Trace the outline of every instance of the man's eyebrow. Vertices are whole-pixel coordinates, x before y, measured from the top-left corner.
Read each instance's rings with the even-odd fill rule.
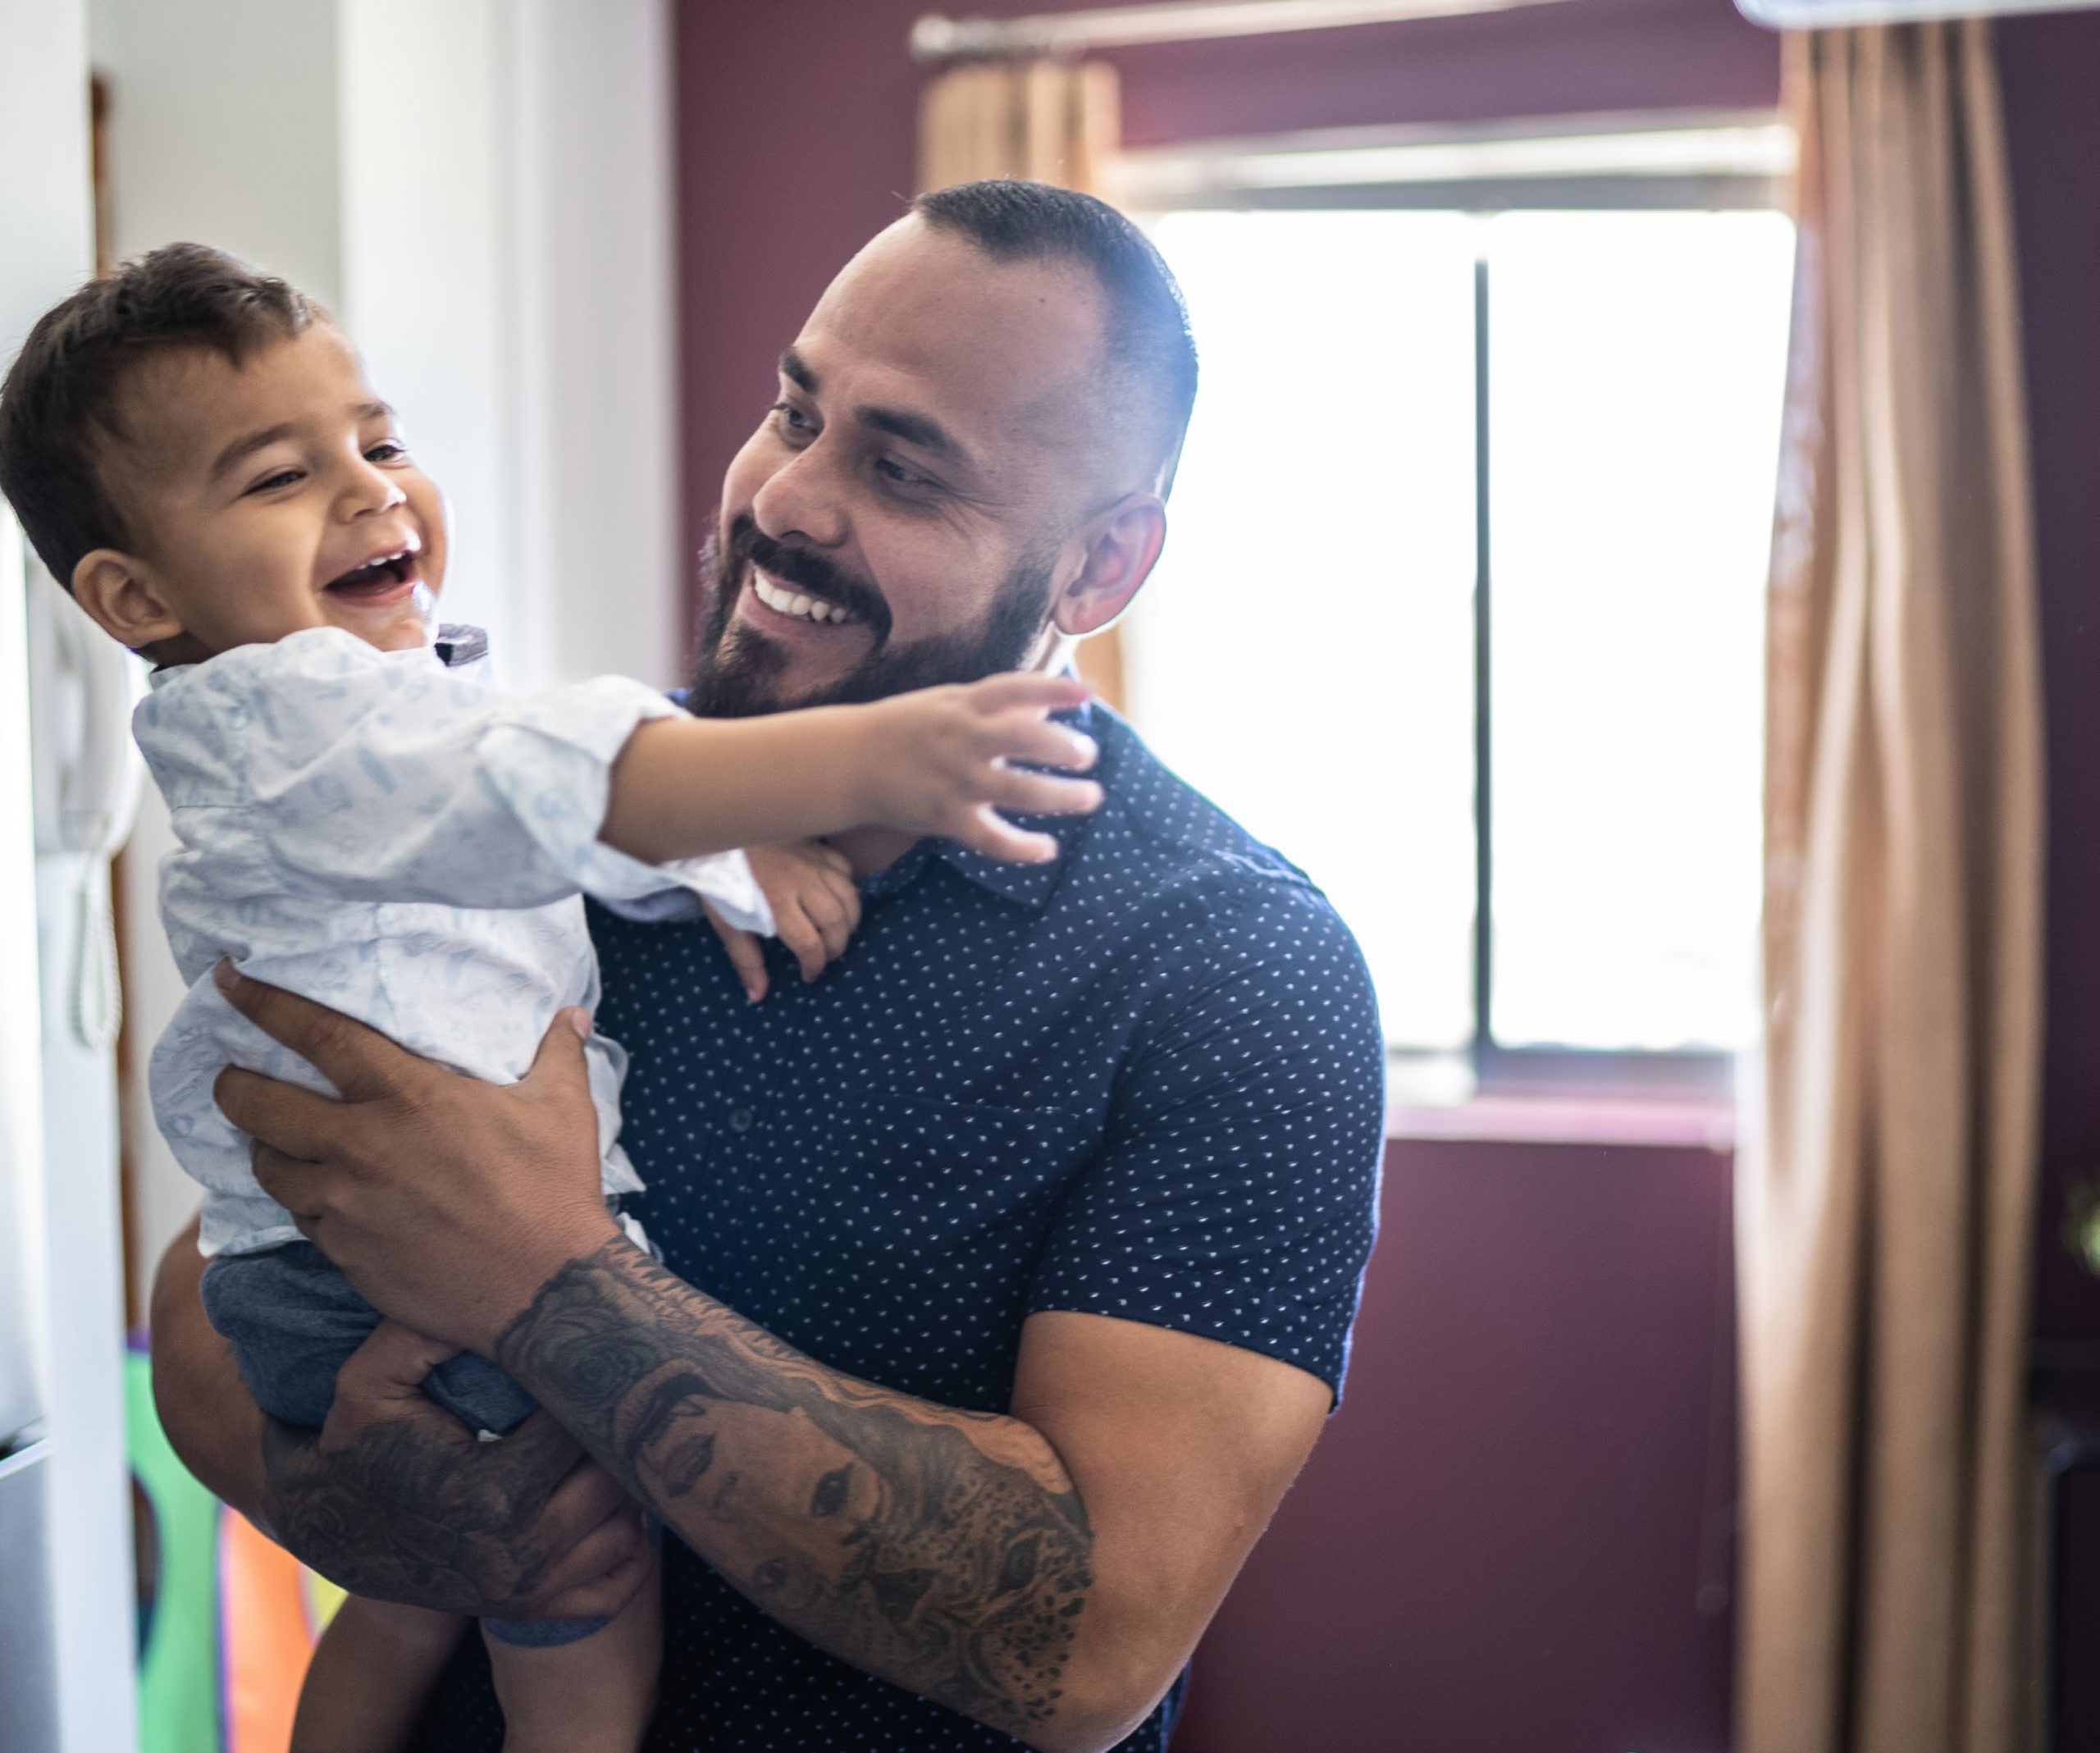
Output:
[[[928,416],[896,408],[865,405],[854,410],[854,418],[859,424],[903,441],[937,456],[967,465],[971,460],[962,445],[938,422]],[[818,393],[819,381],[815,372],[792,345],[783,352],[778,365],[780,375],[811,396]]]
[[[855,410],[855,418],[861,424],[886,433],[936,455],[960,461],[967,460],[961,446],[938,422],[929,418],[905,410],[874,406],[863,406]]]

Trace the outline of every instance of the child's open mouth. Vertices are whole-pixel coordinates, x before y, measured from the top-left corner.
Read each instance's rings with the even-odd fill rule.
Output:
[[[363,602],[383,600],[413,587],[419,581],[416,554],[411,550],[404,549],[368,560],[326,585],[326,592],[341,598]]]

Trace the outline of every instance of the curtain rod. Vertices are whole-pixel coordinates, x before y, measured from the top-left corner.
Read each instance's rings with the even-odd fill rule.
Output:
[[[1090,49],[1201,40],[1476,14],[1551,3],[1559,0],[1216,0],[1216,3],[1172,3],[1169,2],[1002,19],[926,15],[914,23],[910,37],[911,53],[921,62],[937,64],[961,58],[1077,54]]]

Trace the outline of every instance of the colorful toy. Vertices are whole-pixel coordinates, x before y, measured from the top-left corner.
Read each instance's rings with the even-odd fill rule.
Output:
[[[148,1360],[135,1340],[126,1373],[127,1427],[139,1525],[139,1695],[140,1753],[285,1753],[304,1675],[316,1639],[343,1599],[342,1591],[306,1568],[239,1514],[221,1504],[189,1473],[167,1442],[153,1400]]]

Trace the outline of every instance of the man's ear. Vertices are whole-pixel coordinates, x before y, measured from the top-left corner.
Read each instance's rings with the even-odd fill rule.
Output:
[[[1153,493],[1130,493],[1090,521],[1084,535],[1081,564],[1071,580],[1058,591],[1052,605],[1052,622],[1061,634],[1076,638],[1096,632],[1120,615],[1149,574],[1163,544],[1166,525],[1163,501]]]
[[[141,651],[184,635],[185,629],[138,559],[112,549],[102,548],[89,552],[75,564],[71,582],[72,593],[86,614],[105,632],[132,651]]]

